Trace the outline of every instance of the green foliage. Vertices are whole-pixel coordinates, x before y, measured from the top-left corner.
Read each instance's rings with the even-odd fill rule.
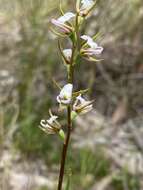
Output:
[[[117,176],[113,178],[112,185],[114,188],[115,186],[117,190],[121,190],[125,188],[127,188],[131,190],[136,190],[140,189],[139,182],[139,178],[135,176],[133,176],[124,171],[122,172]]]
[[[48,165],[54,163],[58,163],[59,161],[58,155],[60,151],[58,147],[58,143],[59,145],[61,141],[60,137],[58,140],[58,137],[48,136],[40,130],[37,125],[38,125],[39,121],[38,121],[33,118],[29,119],[28,117],[27,122],[25,119],[23,123],[22,122],[19,129],[15,136],[15,147],[19,149],[24,157],[29,158],[29,159],[34,157],[36,159],[40,158],[44,160],[47,164]],[[51,143],[51,139],[55,138],[55,143]],[[57,151],[52,151],[55,149]]]
[[[48,190],[46,186],[44,186],[39,189],[37,190]]]
[[[95,180],[98,180],[103,177],[107,175],[110,169],[110,164],[108,161],[100,151],[99,154],[96,154],[92,152],[85,148],[83,149],[78,151],[72,150],[70,148],[69,152],[67,164],[66,174],[67,182],[70,178],[70,188],[72,189],[76,189],[80,186],[79,190],[81,189],[85,189],[85,190],[95,182]]]

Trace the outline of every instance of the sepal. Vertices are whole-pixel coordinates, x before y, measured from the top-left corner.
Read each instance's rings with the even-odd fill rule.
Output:
[[[88,92],[89,90],[90,89],[86,89],[84,90],[80,90],[76,92],[73,93],[73,97],[76,97],[80,95],[80,94],[84,94]]]
[[[72,111],[71,114],[71,119],[72,121],[75,120],[78,115],[75,111]]]
[[[65,134],[63,130],[61,129],[60,128],[59,135],[64,142],[65,139]]]

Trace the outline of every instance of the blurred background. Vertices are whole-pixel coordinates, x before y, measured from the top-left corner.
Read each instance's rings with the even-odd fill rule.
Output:
[[[103,61],[95,63],[82,60],[76,65],[75,82],[76,90],[90,88],[87,97],[91,99],[96,99],[93,111],[79,118],[75,121],[66,167],[64,188],[69,184],[69,190],[138,190],[143,189],[143,103],[143,6],[142,0],[98,0],[97,5],[92,15],[87,18],[81,32],[92,36],[97,33],[100,32],[97,42],[104,47],[104,52],[102,55]],[[41,131],[38,127],[40,120],[49,118],[49,108],[56,112],[58,106],[55,99],[59,91],[53,82],[53,80],[57,81],[61,86],[65,84],[66,78],[66,70],[60,58],[57,47],[57,39],[50,31],[49,20],[54,17],[57,18],[60,14],[58,0],[0,0],[0,190],[55,190],[56,188],[59,168],[60,154],[62,146],[61,140],[55,136],[48,136]],[[63,1],[63,8],[65,11],[70,10],[74,11],[74,0]],[[64,117],[62,116],[61,123],[65,124]]]

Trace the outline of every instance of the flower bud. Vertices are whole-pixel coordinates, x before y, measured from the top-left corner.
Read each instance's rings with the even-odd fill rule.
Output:
[[[64,48],[63,53],[68,64],[70,62],[72,54],[72,49],[65,49]]]

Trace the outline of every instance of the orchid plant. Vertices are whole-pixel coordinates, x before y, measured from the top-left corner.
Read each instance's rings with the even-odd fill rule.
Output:
[[[96,56],[102,53],[103,48],[96,43],[93,38],[89,36],[84,34],[80,34],[82,24],[95,6],[96,2],[92,0],[76,0],[76,8],[75,13],[71,12],[64,13],[61,7],[61,1],[60,4],[61,15],[59,18],[51,20],[52,26],[52,31],[59,37],[68,38],[72,47],[63,50],[60,39],[58,42],[59,49],[62,59],[67,70],[67,83],[61,88],[58,96],[57,97],[57,101],[59,105],[62,110],[67,110],[67,128],[66,133],[61,124],[60,124],[58,120],[58,116],[52,114],[51,109],[49,112],[50,118],[47,120],[41,120],[40,127],[45,133],[50,134],[57,134],[62,138],[63,142],[63,146],[61,160],[58,185],[58,190],[62,190],[62,186],[64,174],[65,163],[67,155],[67,151],[71,134],[73,120],[75,120],[78,115],[85,114],[93,109],[93,101],[86,100],[82,97],[87,90],[80,90],[76,92],[73,91],[74,85],[73,87],[74,81],[74,71],[77,57],[85,58],[89,61],[98,61]]]

